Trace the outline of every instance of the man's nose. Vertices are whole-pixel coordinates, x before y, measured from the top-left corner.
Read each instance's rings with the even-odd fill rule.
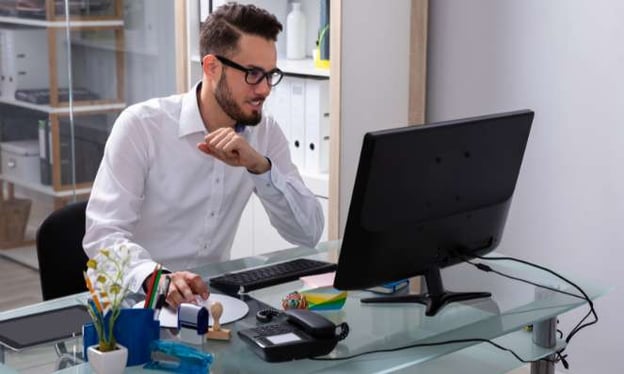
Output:
[[[272,87],[270,86],[268,81],[268,77],[266,77],[260,81],[256,86],[255,84],[255,89],[254,91],[258,94],[262,94],[260,95],[267,96],[270,92]]]

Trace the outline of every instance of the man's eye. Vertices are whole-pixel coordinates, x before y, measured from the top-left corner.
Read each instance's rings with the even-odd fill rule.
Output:
[[[264,71],[263,71],[259,69],[252,69],[248,71],[248,75],[251,80],[257,80],[261,79],[264,75]]]

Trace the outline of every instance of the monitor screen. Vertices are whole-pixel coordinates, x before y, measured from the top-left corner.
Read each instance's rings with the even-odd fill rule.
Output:
[[[344,290],[362,289],[423,274],[427,288],[426,294],[361,300],[365,302],[417,302],[427,305],[427,315],[432,315],[449,302],[489,296],[487,292],[466,293],[456,294],[443,289],[440,269],[492,251],[500,242],[529,134],[534,113],[529,110],[518,111],[416,126],[369,132],[364,137],[334,284],[336,288]]]

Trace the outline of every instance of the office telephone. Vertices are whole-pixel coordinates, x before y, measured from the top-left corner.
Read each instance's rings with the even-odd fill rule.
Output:
[[[286,320],[274,323],[265,324],[260,326],[239,331],[238,335],[247,343],[258,356],[269,362],[277,362],[325,355],[332,351],[339,340],[344,339],[348,333],[348,326],[345,322],[338,326],[319,314],[308,310],[295,309],[285,311]],[[340,335],[336,333],[337,328],[341,329]]]

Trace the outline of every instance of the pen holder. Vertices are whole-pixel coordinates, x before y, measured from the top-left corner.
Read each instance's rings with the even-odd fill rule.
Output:
[[[128,349],[128,356],[127,365],[130,366],[143,364],[151,360],[150,343],[159,339],[160,331],[160,322],[154,319],[154,309],[122,309],[114,327],[114,335],[118,343],[124,346]],[[96,330],[93,323],[88,323],[83,326],[83,345],[84,359],[87,360],[86,354],[88,347],[98,343],[98,338]]]

